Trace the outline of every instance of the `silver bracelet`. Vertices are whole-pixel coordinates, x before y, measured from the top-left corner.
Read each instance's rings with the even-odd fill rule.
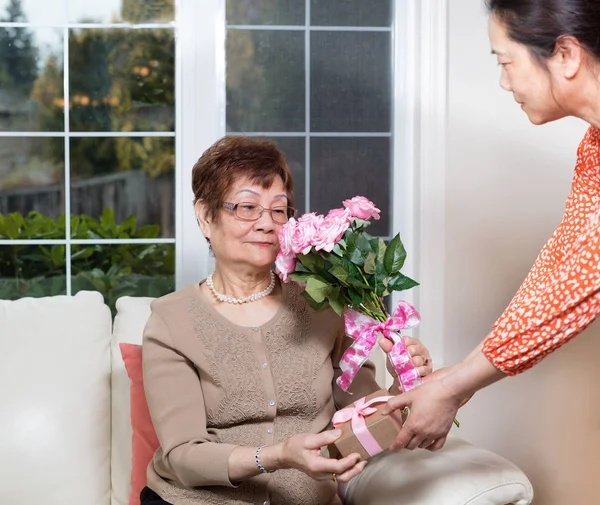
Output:
[[[273,471],[270,471],[266,469],[265,468],[260,462],[260,453],[262,449],[265,446],[260,446],[256,449],[255,456],[255,462],[257,466],[262,473],[273,473]]]

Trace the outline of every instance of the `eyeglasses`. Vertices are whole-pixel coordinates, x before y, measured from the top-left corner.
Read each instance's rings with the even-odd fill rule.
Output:
[[[264,212],[269,212],[273,221],[280,224],[284,224],[288,222],[289,219],[297,215],[297,209],[287,206],[280,206],[269,209],[257,204],[249,202],[241,202],[236,204],[224,202],[223,207],[234,212],[235,216],[241,220],[248,221],[255,221],[259,219]]]

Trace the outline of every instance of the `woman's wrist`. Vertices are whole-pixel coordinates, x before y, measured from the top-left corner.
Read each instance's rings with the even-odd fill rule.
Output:
[[[258,462],[268,471],[273,471],[286,468],[283,453],[282,443],[280,443],[275,445],[262,447],[259,453],[257,465],[258,467]]]
[[[396,375],[393,379],[393,383],[392,384],[388,389],[388,393],[391,395],[398,395],[402,393],[402,391],[400,387],[400,382],[397,376]]]
[[[452,397],[460,403],[465,399],[471,396],[479,390],[507,376],[496,368],[485,356],[480,349],[470,355],[460,363],[452,367],[452,371],[442,379],[448,388]]]

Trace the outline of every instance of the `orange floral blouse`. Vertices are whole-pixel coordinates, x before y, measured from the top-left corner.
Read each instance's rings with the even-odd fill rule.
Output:
[[[483,343],[483,351],[488,360],[507,375],[516,375],[532,367],[585,329],[596,317],[600,311],[600,131],[594,127],[590,127],[580,145],[572,187],[562,221],[540,253],[528,275],[508,307],[494,325],[492,331]]]

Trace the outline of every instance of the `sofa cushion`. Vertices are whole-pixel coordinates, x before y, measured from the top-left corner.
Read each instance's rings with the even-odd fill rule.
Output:
[[[133,432],[132,438],[131,479],[131,488],[129,505],[140,505],[140,493],[147,483],[147,467],[154,454],[159,446],[159,442],[153,426],[144,391],[142,365],[142,345],[121,343],[119,345],[128,376],[131,382],[130,393],[131,424]]]
[[[389,452],[383,453],[371,459],[363,472],[348,483],[344,490],[346,505],[359,505],[366,503],[373,505],[421,505],[425,504],[446,505],[529,505],[534,497],[531,484],[522,471],[509,461],[489,451],[472,445],[458,438],[449,438],[441,451],[433,452],[424,450]],[[377,500],[372,500],[372,496],[377,496]]]
[[[26,298],[15,301],[0,301],[0,323],[2,342],[0,357],[0,442],[2,457],[0,461],[0,504],[29,505],[40,503],[47,505],[81,504],[110,505],[110,446],[111,442],[110,379],[110,349],[111,315],[100,294],[95,292],[81,292],[74,296],[58,296],[38,299]]]
[[[113,434],[112,445],[112,505],[128,505],[130,501],[131,488],[130,484],[132,464],[132,430],[130,412],[130,381],[118,345],[122,343],[127,343],[141,345],[144,327],[150,315],[150,304],[153,298],[135,297],[122,297],[116,302],[117,313],[114,324],[111,349],[112,353],[112,430]]]

